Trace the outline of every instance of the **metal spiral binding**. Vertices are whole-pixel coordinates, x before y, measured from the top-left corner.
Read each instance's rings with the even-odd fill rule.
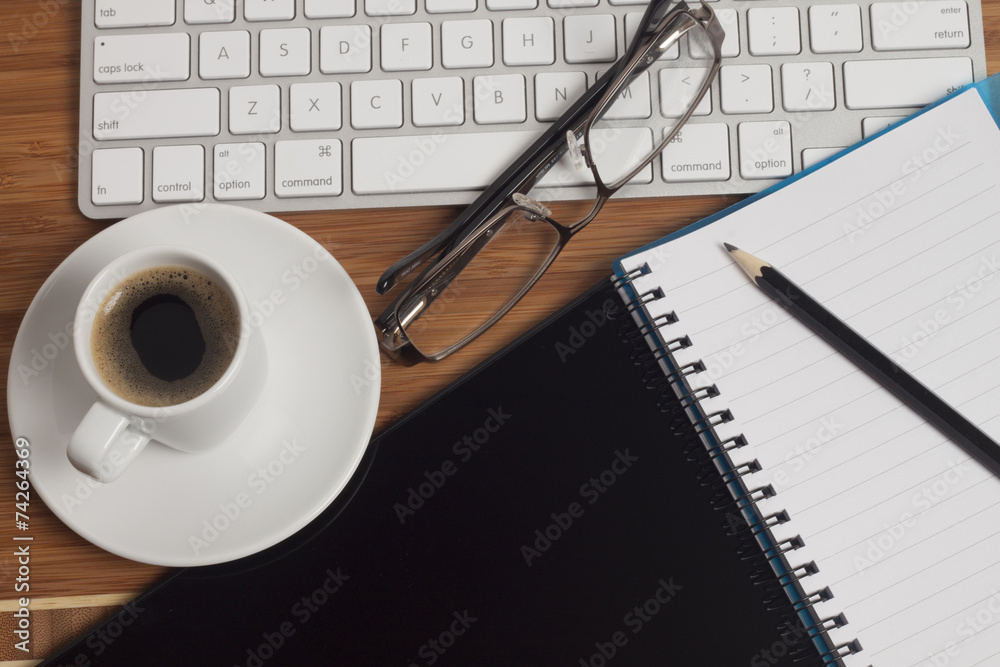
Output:
[[[788,561],[789,556],[805,544],[799,535],[777,541],[771,529],[790,521],[791,517],[783,510],[764,515],[758,511],[758,502],[777,495],[772,485],[753,486],[749,477],[763,468],[756,459],[736,467],[730,456],[731,452],[748,444],[743,433],[724,439],[716,434],[716,427],[734,420],[730,410],[702,411],[702,402],[721,395],[715,384],[692,386],[691,380],[707,368],[701,359],[683,364],[676,361],[675,353],[693,346],[690,336],[673,336],[667,329],[681,320],[674,311],[651,317],[647,306],[665,296],[659,286],[639,293],[633,284],[635,280],[652,272],[647,263],[612,281],[613,288],[624,296],[627,313],[643,319],[622,336],[633,345],[632,362],[645,368],[643,380],[647,387],[661,392],[659,408],[672,416],[671,430],[690,439],[683,452],[688,459],[700,464],[696,475],[700,482],[713,488],[712,505],[717,509],[728,511],[727,517],[737,516],[743,532],[738,554],[742,558],[756,562],[750,579],[764,587],[765,607],[784,612],[788,618],[786,634],[796,660],[823,665],[843,665],[842,658],[862,650],[857,640],[835,645],[828,633],[847,624],[849,620],[842,614],[822,618],[814,609],[815,604],[834,598],[829,588],[806,593],[805,581],[820,570],[814,562],[793,566]]]

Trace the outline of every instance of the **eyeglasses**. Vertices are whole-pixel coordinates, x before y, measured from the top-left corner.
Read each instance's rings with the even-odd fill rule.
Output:
[[[443,359],[476,338],[510,310],[549,267],[566,243],[595,217],[609,197],[629,182],[652,180],[652,162],[696,110],[719,69],[724,32],[706,3],[692,9],[684,2],[652,0],[624,56],[618,61],[441,234],[388,269],[379,280],[375,291],[384,294],[410,273],[434,259],[375,321],[383,351],[404,364]],[[552,219],[552,212],[542,201],[572,199],[576,202],[560,209],[561,222]],[[659,88],[660,110],[651,107],[650,91]]]

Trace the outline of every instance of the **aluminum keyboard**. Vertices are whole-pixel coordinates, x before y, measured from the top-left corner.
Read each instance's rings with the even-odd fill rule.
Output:
[[[645,6],[642,0],[125,0],[82,1],[79,180],[79,207],[91,219],[120,218],[154,207],[177,203],[228,202],[268,212],[468,203],[622,52]],[[987,76],[980,0],[925,0],[904,2],[717,0],[709,2],[727,31],[721,73],[696,115],[654,165],[650,182],[628,184],[615,197],[753,193],[800,170],[973,80]],[[632,93],[650,114],[667,113],[672,100],[660,99],[656,71]],[[552,199],[571,199],[580,192],[570,187],[550,189]]]

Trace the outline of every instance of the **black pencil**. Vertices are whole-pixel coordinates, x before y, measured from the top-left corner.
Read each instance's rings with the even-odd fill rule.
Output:
[[[949,438],[961,446],[996,475],[1000,476],[1000,445],[960,413],[899,366],[853,329],[827,310],[778,270],[766,262],[726,242],[725,247],[754,283],[793,315],[870,375]]]

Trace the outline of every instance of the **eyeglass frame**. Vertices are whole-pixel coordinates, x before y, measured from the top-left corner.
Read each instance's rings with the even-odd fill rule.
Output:
[[[512,309],[545,272],[571,238],[593,220],[610,197],[655,159],[691,116],[715,79],[721,64],[721,46],[725,36],[714,12],[703,0],[692,10],[684,0],[653,0],[644,14],[631,44],[625,54],[558,119],[450,225],[433,239],[387,269],[378,280],[375,291],[381,295],[390,290],[403,278],[438,253],[438,258],[415,279],[374,322],[382,350],[396,361],[406,365],[443,359],[475,339]],[[498,225],[506,224],[508,216],[517,209],[523,211],[527,219],[545,221],[557,231],[558,238],[549,255],[517,293],[489,319],[470,334],[436,354],[426,354],[409,339],[405,331],[408,321],[428,307],[441,292],[430,289],[437,283],[449,284],[476,255],[476,242],[488,242]],[[605,183],[589,153],[589,133],[602,114],[635,78],[649,69],[669,47],[698,24],[705,30],[713,47],[712,62],[702,87],[685,112],[647,158],[610,186]],[[571,225],[565,225],[551,219],[547,208],[526,195],[566,153],[576,148],[593,175],[597,192],[589,213]],[[432,291],[424,297],[419,311],[401,317],[399,309],[420,291]],[[468,252],[468,258],[442,279],[441,273]],[[685,16],[691,21],[686,25],[674,25]]]

